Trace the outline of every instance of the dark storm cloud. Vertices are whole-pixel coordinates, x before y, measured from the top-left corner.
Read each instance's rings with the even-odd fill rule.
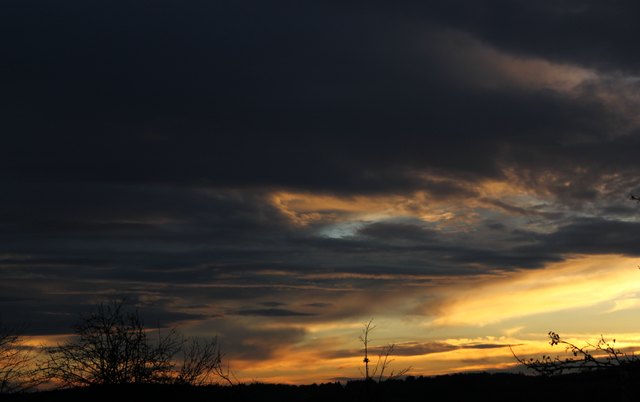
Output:
[[[180,5],[171,2],[97,3],[70,2],[60,5],[37,1],[12,2],[2,24],[7,35],[5,76],[6,131],[12,134],[1,161],[5,180],[83,180],[134,183],[204,183],[227,186],[277,185],[333,192],[387,192],[421,188],[451,195],[464,190],[457,186],[427,181],[415,175],[416,170],[431,170],[469,179],[499,176],[511,156],[555,149],[566,136],[587,135],[597,138],[615,115],[598,102],[541,91],[473,88],[448,75],[449,66],[424,43],[434,40],[430,33],[449,23],[461,29],[479,28],[467,16],[473,10],[486,10],[487,21],[496,8],[483,4],[449,9],[445,3],[425,7],[422,20],[416,3],[398,8],[406,13],[389,13],[386,7],[373,5],[365,12],[352,6],[333,3],[195,2]],[[508,18],[511,7],[504,6],[496,19]],[[572,162],[574,150],[569,147],[564,155]],[[450,13],[460,9],[458,19]]]
[[[73,248],[75,258],[97,258],[105,263],[112,262],[120,257],[109,253],[110,246],[119,249],[123,254],[153,252],[181,254],[188,250],[197,253],[213,242],[219,247],[235,248],[239,243],[256,242],[265,243],[268,236],[285,236],[288,224],[283,216],[259,194],[210,193],[206,189],[84,184],[10,184],[5,186],[7,193],[0,201],[2,225],[3,252],[27,255],[20,261],[24,264],[32,264],[39,258],[47,262],[47,256],[61,254]]]
[[[203,189],[164,187],[54,183],[49,184],[13,183],[4,185],[6,192],[0,199],[0,240],[0,271],[2,275],[1,293],[7,297],[29,297],[25,302],[0,303],[0,314],[3,318],[31,322],[34,331],[66,332],[74,322],[75,315],[103,298],[118,295],[126,296],[137,305],[144,306],[148,297],[173,297],[179,300],[187,293],[194,297],[199,293],[177,286],[196,282],[209,283],[230,272],[238,273],[272,268],[280,260],[287,247],[286,240],[289,224],[260,194],[218,193]],[[168,313],[161,321],[168,325],[184,319],[201,317],[200,313],[178,312],[171,303],[153,301],[159,311],[149,313],[158,318],[160,309]],[[247,283],[242,281],[237,288],[216,290],[218,299],[268,296],[268,288],[258,291],[241,288]],[[274,279],[253,274],[251,284],[257,282],[267,286]],[[20,317],[13,314],[17,305],[21,309]]]
[[[67,331],[76,311],[105,296],[125,293],[141,306],[156,306],[152,316],[167,312],[168,323],[222,316],[311,320],[353,317],[393,299],[383,289],[397,289],[403,275],[480,273],[485,269],[535,268],[571,253],[612,252],[634,254],[634,223],[614,221],[636,213],[625,202],[626,193],[637,187],[639,137],[633,128],[633,97],[611,101],[611,95],[638,89],[624,74],[636,72],[634,4],[507,2],[409,2],[391,7],[385,3],[303,2],[160,1],[108,2],[22,0],[5,2],[0,20],[3,84],[0,153],[0,295],[0,315],[32,321],[40,333]],[[498,209],[510,219],[492,216],[472,231],[448,232],[434,224],[399,221],[371,222],[363,218],[351,235],[335,238],[319,233],[326,221],[298,226],[272,201],[272,191],[293,191],[341,195],[406,194],[420,190],[439,202],[459,203],[478,198],[485,208]],[[504,59],[536,57],[604,71],[608,77],[596,77],[569,92],[546,86],[525,86],[478,59],[498,54]],[[550,195],[553,208],[524,207],[482,195],[473,185],[484,179],[507,180],[534,193]],[[233,344],[255,358],[268,355],[267,341],[281,336],[293,342],[304,333],[267,333],[265,343],[239,341]],[[374,292],[357,305],[347,296],[364,289]],[[244,326],[225,327],[217,320],[232,343]],[[606,219],[576,220],[577,213],[602,214]],[[532,224],[546,227],[544,232],[526,230]],[[348,301],[337,304],[329,292]]]
[[[632,1],[621,1],[609,2],[577,0],[557,2],[533,2],[524,0],[508,1],[482,1],[462,0],[454,1],[431,2],[417,5],[416,10],[422,8],[422,16],[475,34],[485,40],[509,51],[521,55],[533,55],[554,60],[579,64],[617,71],[624,70],[636,73],[640,67],[640,59],[635,51],[635,39],[640,33],[640,29],[635,22],[635,17],[640,11],[639,3]]]

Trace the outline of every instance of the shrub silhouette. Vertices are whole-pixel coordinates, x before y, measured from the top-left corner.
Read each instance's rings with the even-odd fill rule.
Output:
[[[198,385],[213,381],[213,377],[224,378],[230,382],[228,372],[226,378],[222,366],[222,357],[216,337],[205,342],[194,338],[184,338],[174,329],[168,330],[166,334],[158,333],[153,342],[137,312],[124,309],[122,302],[113,301],[105,304],[99,304],[91,314],[82,317],[75,329],[75,337],[63,344],[47,349],[48,359],[44,369],[49,378],[66,386],[167,383]],[[175,359],[182,357],[182,363],[178,364]]]

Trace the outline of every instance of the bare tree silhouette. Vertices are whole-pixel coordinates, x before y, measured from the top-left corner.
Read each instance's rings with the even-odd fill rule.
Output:
[[[393,379],[407,374],[411,369],[411,367],[407,367],[397,371],[392,371],[384,378],[384,374],[390,366],[394,359],[390,358],[395,348],[395,344],[389,344],[385,346],[374,348],[379,351],[375,366],[371,370],[369,364],[371,361],[369,358],[370,344],[371,340],[370,335],[376,327],[373,323],[373,319],[370,319],[363,327],[362,333],[359,337],[359,339],[363,345],[364,356],[363,361],[365,366],[364,377],[366,381],[372,380],[376,378],[379,383],[385,379]]]
[[[137,311],[125,310],[121,301],[113,301],[108,303],[98,305],[93,313],[82,317],[75,329],[76,337],[63,344],[47,349],[48,357],[45,369],[49,377],[60,382],[65,386],[104,385],[140,383],[174,383],[200,385],[212,381],[214,377],[229,379],[222,367],[222,355],[216,338],[206,341],[191,338],[185,339],[173,328],[162,334],[159,328],[156,336],[152,340]],[[182,364],[178,364],[175,358],[182,354]]]
[[[213,338],[207,341],[203,341],[196,338],[190,338],[184,342],[182,350],[183,360],[178,372],[175,382],[179,384],[200,385],[205,385],[220,380],[231,385],[238,383],[237,379],[230,369],[229,365],[223,366],[223,356],[217,338]]]
[[[364,371],[365,380],[370,380],[371,378],[369,371],[369,365],[370,361],[368,351],[370,339],[369,338],[370,333],[376,328],[372,325],[373,319],[370,319],[364,326],[362,333],[359,337],[359,340],[362,342],[364,350],[364,355],[363,362],[365,366],[365,373]]]

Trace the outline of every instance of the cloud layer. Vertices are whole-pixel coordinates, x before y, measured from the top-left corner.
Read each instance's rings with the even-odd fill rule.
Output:
[[[274,350],[304,345],[317,325],[348,325],[376,315],[464,322],[455,311],[453,284],[531,271],[533,275],[578,254],[638,257],[638,208],[627,195],[639,189],[637,159],[640,102],[634,2],[565,1],[560,3],[463,1],[409,2],[392,6],[384,2],[194,2],[145,1],[96,3],[11,0],[0,19],[4,52],[0,166],[0,319],[11,322],[29,321],[32,334],[67,334],[77,314],[106,297],[126,296],[152,319],[197,333],[218,333],[229,342],[230,353],[242,360],[270,359]],[[415,348],[436,346],[438,341],[417,339]],[[478,301],[481,311],[492,301]],[[634,303],[620,300],[618,309]]]

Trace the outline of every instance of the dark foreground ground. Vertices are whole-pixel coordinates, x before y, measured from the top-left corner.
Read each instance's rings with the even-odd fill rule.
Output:
[[[333,383],[297,386],[266,384],[249,384],[230,387],[225,386],[187,387],[152,385],[105,387],[60,390],[18,395],[0,396],[0,401],[17,402],[63,401],[67,402],[104,401],[116,402],[135,401],[271,401],[285,402],[292,401],[317,402],[366,401],[509,401],[519,402],[534,401],[538,402],[559,401],[640,401],[640,372],[611,371],[606,372],[575,374],[549,378],[511,374],[460,374],[443,376],[410,378],[379,383],[356,381],[345,384]]]

